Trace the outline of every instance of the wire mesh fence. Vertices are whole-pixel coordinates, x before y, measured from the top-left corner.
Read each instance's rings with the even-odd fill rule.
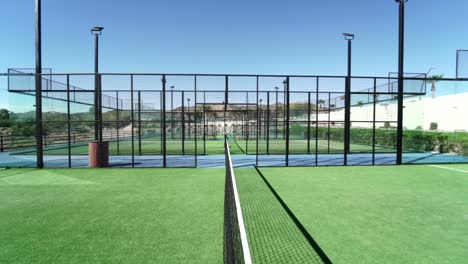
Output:
[[[375,164],[379,154],[396,155],[397,125],[398,110],[396,85],[398,80],[393,77],[351,77],[349,151],[345,151],[346,122],[345,99],[346,77],[318,76],[221,75],[133,74],[58,74],[48,73],[42,75],[42,154],[56,162],[59,158],[70,167],[79,166],[87,152],[87,144],[94,140],[109,141],[110,155],[117,158],[110,165],[161,167],[197,167],[199,159],[223,154],[223,138],[225,134],[235,141],[236,151],[232,154],[242,154],[252,158],[257,166],[271,166],[271,158],[276,158],[274,165],[301,166],[330,164],[326,159],[335,159],[334,165],[345,164],[343,156],[355,154],[369,154],[366,163]],[[440,80],[435,82],[425,78],[405,78],[404,111],[404,154],[437,152],[452,154],[463,157],[465,150],[464,135],[465,123],[456,120],[466,108],[460,99],[449,102],[446,98],[463,98],[467,88],[464,80]],[[41,154],[36,151],[35,126],[35,75],[15,70],[4,77],[5,110],[8,114],[0,131],[0,151],[22,158]],[[450,124],[436,112],[430,109],[441,109],[455,118]],[[449,132],[448,141],[444,136]],[[290,163],[290,158],[297,159]]]

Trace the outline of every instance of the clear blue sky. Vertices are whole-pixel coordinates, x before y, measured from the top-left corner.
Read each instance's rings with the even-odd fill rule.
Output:
[[[300,0],[283,1],[273,0],[239,0],[235,1],[211,0],[174,0],[170,1],[138,0],[83,0],[77,1],[43,0],[43,67],[53,67],[54,72],[93,72],[93,39],[88,29],[96,25],[105,27],[101,40],[101,72],[158,72],[183,73],[301,74],[344,75],[346,71],[346,43],[341,36],[341,32],[352,32],[357,36],[354,42],[353,74],[386,76],[389,71],[397,71],[398,5],[392,0],[330,0],[322,1]],[[432,72],[442,74],[452,78],[455,73],[455,49],[468,48],[468,0],[410,0],[407,4],[405,72],[424,72],[433,67],[438,69]],[[0,45],[0,72],[5,72],[10,67],[34,67],[34,0],[17,0],[4,3],[0,9],[0,30],[3,36]]]

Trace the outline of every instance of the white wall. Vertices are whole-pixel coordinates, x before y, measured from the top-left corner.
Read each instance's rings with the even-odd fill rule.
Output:
[[[428,131],[431,123],[438,123],[438,131],[468,131],[468,92],[459,94],[431,97],[430,95],[426,96],[417,96],[405,98],[404,103],[404,127],[407,129],[414,129],[421,128]],[[358,123],[357,121],[373,121],[373,104],[366,104],[362,106],[353,106],[351,109],[351,119],[353,127],[372,127],[372,123]],[[397,121],[397,103],[395,99],[391,101],[377,103],[376,108],[376,121]],[[335,121],[344,121],[344,109],[330,112],[330,120]],[[329,117],[327,113],[319,114],[319,121],[327,121]],[[315,121],[315,114],[310,118]],[[383,123],[376,125],[383,126]],[[394,126],[397,124],[391,124]]]

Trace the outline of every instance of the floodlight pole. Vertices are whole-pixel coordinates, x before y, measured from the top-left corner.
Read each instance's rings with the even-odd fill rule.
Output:
[[[343,33],[344,36],[348,43],[348,47],[347,70],[347,75],[345,89],[345,117],[344,140],[344,165],[348,165],[348,155],[350,152],[350,133],[351,121],[350,117],[351,113],[350,106],[351,108],[351,78],[352,56],[352,40],[354,40],[355,35],[348,33]]]
[[[99,69],[99,37],[102,33],[103,27],[93,27],[91,30],[91,34],[95,36],[95,54],[94,58],[95,90],[95,96],[94,100],[95,114],[95,140],[102,140],[102,130],[101,125],[102,127],[102,122],[100,114],[101,100],[101,91],[99,83],[99,75],[98,77]]]
[[[402,165],[403,135],[403,110],[404,82],[403,76],[404,70],[404,33],[405,3],[409,0],[395,0],[395,2],[399,3],[399,45],[398,68],[398,96],[397,111],[398,109],[397,118],[397,150],[396,165]]]
[[[41,77],[42,69],[42,50],[41,27],[41,0],[36,0],[35,4],[36,22],[36,42],[35,48],[36,58],[35,81],[35,103],[36,111],[35,115],[36,119],[36,149],[37,153],[36,158],[36,164],[37,168],[44,168],[43,157],[43,141],[42,136],[43,132],[42,119],[42,75]]]
[[[95,101],[94,99],[95,107],[95,140],[99,140],[99,150],[98,167],[102,167],[103,153],[103,135],[102,112],[102,94],[100,78],[99,73],[99,37],[102,33],[103,27],[93,27],[91,30],[91,34],[95,36],[95,56],[94,60],[95,72],[94,70],[95,76]]]

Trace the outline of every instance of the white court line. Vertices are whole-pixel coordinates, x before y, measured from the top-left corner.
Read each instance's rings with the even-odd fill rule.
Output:
[[[437,165],[429,165],[429,166],[443,169],[455,171],[459,172],[468,173],[468,171],[464,170],[457,169],[443,166]]]

